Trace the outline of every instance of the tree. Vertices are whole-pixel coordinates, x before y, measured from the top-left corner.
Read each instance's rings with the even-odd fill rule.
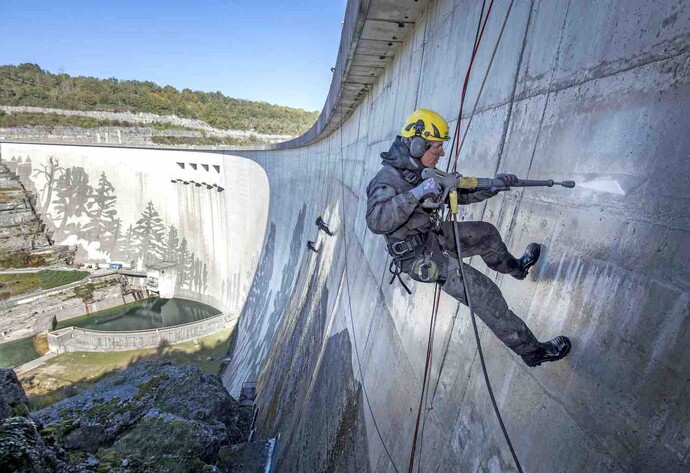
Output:
[[[89,178],[82,167],[73,167],[66,170],[58,179],[56,185],[56,193],[57,199],[53,201],[56,205],[56,210],[61,220],[59,231],[63,231],[69,219],[74,216],[79,217],[88,210],[85,205],[92,193],[92,188],[89,184]]]
[[[108,245],[111,255],[120,253],[121,249],[122,225],[122,220],[119,218],[115,218],[110,226],[109,230],[111,237]]]
[[[127,230],[125,234],[124,241],[124,246],[123,250],[126,260],[129,261],[133,254],[137,245],[135,232],[133,226],[134,225],[130,225]]]
[[[136,223],[134,230],[136,236],[138,240],[137,255],[143,257],[144,265],[161,259],[163,255],[163,244],[165,228],[162,220],[153,205],[151,200],[143,212],[141,217]]]

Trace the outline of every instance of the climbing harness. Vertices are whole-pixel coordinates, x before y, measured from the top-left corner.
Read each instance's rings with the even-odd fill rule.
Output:
[[[392,285],[396,277],[408,294],[413,294],[400,275],[403,273],[403,264],[418,257],[423,250],[427,240],[427,235],[421,234],[411,236],[406,239],[387,244],[387,250],[392,258],[389,267],[389,272],[393,275],[388,283]]]

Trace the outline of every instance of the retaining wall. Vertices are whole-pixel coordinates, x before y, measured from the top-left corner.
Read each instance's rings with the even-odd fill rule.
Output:
[[[76,352],[103,352],[135,350],[158,347],[162,344],[173,344],[190,340],[214,333],[224,329],[232,328],[237,324],[237,315],[221,314],[220,315],[199,321],[173,327],[150,330],[115,332],[109,332],[71,327],[48,333],[48,342],[50,351],[55,353]]]

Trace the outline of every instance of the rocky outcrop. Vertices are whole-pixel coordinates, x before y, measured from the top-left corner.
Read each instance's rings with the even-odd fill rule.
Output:
[[[38,431],[35,422],[29,418],[28,399],[13,370],[5,369],[0,369],[0,471],[27,472],[34,472],[38,473],[58,471],[66,471],[66,465],[59,460],[55,452],[47,446]]]
[[[0,162],[0,268],[36,267],[54,265],[63,265],[71,257],[67,247],[54,246],[45,230],[45,226],[35,208],[35,195],[27,190],[16,173],[11,170],[5,163]]]
[[[43,409],[24,416],[7,417],[0,428],[0,471],[31,471],[80,472],[85,471],[148,472],[163,472],[238,471],[239,462],[247,462],[246,455],[229,455],[228,447],[247,441],[252,415],[252,408],[243,408],[227,393],[218,376],[205,374],[197,366],[179,366],[167,361],[154,360],[139,362],[120,372],[108,376],[79,394]],[[13,407],[26,403],[26,397],[12,370],[5,370],[1,373],[2,393],[0,405],[3,411],[12,413]],[[250,455],[255,463],[265,462],[266,455]]]
[[[0,421],[12,416],[23,415],[28,414],[28,400],[24,391],[14,371],[10,369],[0,369]]]

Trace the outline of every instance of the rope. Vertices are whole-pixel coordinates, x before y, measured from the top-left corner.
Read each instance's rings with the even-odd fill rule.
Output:
[[[487,79],[489,71],[493,62],[497,49],[501,39],[514,1],[511,0],[498,38],[495,46],[477,98],[471,114],[469,123],[465,129],[462,141],[458,149],[461,149],[469,130],[469,125],[470,125],[480,97]],[[432,396],[432,405],[431,409],[433,409],[433,402],[445,363],[446,354],[449,347],[452,332],[458,313],[457,309],[451,321],[451,325],[449,329],[449,334],[444,341],[444,347],[442,350],[443,356],[440,368],[439,369],[439,374]],[[455,143],[455,135],[453,141],[453,146]],[[448,215],[448,220],[450,220],[450,215]],[[449,162],[446,170],[448,170]]]
[[[470,61],[463,85],[459,113],[450,153],[452,157],[454,150],[453,172],[457,172],[457,164],[460,152],[467,136],[470,125],[485,85],[513,5],[514,0],[510,2],[498,37],[495,45],[467,125],[464,131],[462,139],[456,148],[455,146],[460,135],[462,114],[471,70],[495,0],[491,0],[486,16],[482,21],[485,1],[482,5],[474,46]],[[471,317],[472,324],[485,383],[498,421],[511,454],[519,473],[524,473],[504,423],[493,392],[487,370],[476,321],[476,316],[472,308],[462,256],[462,250],[458,234],[457,219],[457,214],[453,221],[453,229],[457,252],[457,258],[463,285],[463,289]],[[427,353],[427,361],[420,402],[408,473],[412,473],[413,464],[421,410],[424,396],[428,394],[428,389],[426,385],[427,375],[430,368],[431,353],[433,344],[432,334],[437,316],[439,288],[437,283],[434,298],[434,304]],[[444,352],[448,350],[450,337],[447,337],[447,343],[444,348]],[[440,367],[437,384],[440,379],[443,367]],[[450,166],[450,158],[446,168],[446,173]],[[433,396],[432,398],[432,407],[429,407],[427,412],[433,408]],[[483,25],[479,31],[479,24]]]
[[[457,256],[463,284],[463,288],[468,307],[471,315],[471,319],[481,365],[485,381],[495,413],[512,456],[519,473],[523,473],[521,466],[501,416],[489,379],[479,335],[477,326],[475,313],[472,308],[469,291],[467,285],[467,281],[461,254],[461,247],[458,233],[457,222],[457,216],[453,222],[453,229],[457,252]]]
[[[414,461],[416,450],[417,439],[418,437],[422,406],[425,398],[425,389],[427,386],[427,381],[430,370],[433,350],[433,338],[440,300],[440,286],[437,282],[435,286],[434,299],[432,315],[430,322],[429,335],[427,347],[427,353],[422,388],[422,392],[418,409],[415,427],[408,468],[408,473],[412,473],[414,465]]]
[[[511,0],[509,5],[498,37],[495,45],[488,65],[479,91],[474,105],[464,132],[462,140],[458,146],[454,162],[454,172],[457,172],[457,163],[460,150],[461,150],[466,138],[484,88],[499,46],[510,14],[515,0]],[[455,130],[457,131],[460,125],[460,119]],[[459,136],[458,132],[455,136]],[[446,171],[449,170],[447,166]]]
[[[483,2],[474,45],[473,50],[463,84],[461,95],[460,106],[458,116],[456,123],[456,128],[453,139],[450,152],[451,157],[455,148],[455,155],[453,167],[453,172],[457,172],[457,163],[460,147],[454,148],[460,135],[461,121],[465,98],[471,72],[481,40],[493,6],[494,0],[491,0],[486,16],[482,24],[482,16],[484,11],[485,1]],[[450,162],[450,158],[446,167],[446,172],[449,172]],[[481,31],[479,28],[479,24],[481,24]]]

